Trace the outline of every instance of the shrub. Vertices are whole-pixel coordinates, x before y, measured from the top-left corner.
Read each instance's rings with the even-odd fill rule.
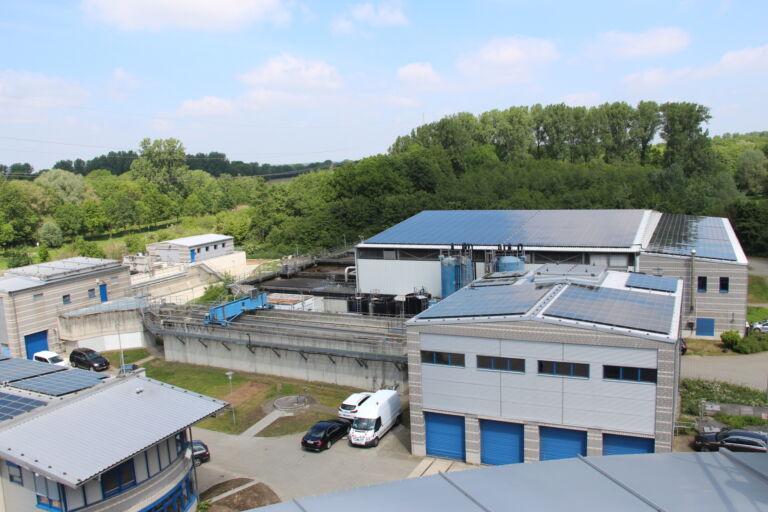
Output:
[[[682,379],[680,390],[682,399],[682,409],[685,414],[699,415],[699,404],[702,399],[707,401],[754,406],[768,406],[765,393],[749,387],[716,381],[695,379]]]
[[[128,252],[124,243],[120,242],[113,242],[105,246],[103,250],[107,258],[112,259],[118,260],[122,260],[122,257],[126,255]]]
[[[31,258],[27,252],[19,249],[13,249],[5,251],[5,255],[7,259],[8,268],[12,268],[24,266],[33,264],[33,262]]]
[[[58,224],[53,219],[47,219],[39,229],[37,235],[39,241],[44,244],[50,247],[60,247],[63,242],[63,237],[62,232]]]
[[[741,335],[737,331],[733,330],[729,330],[724,332],[720,335],[722,344],[729,349],[733,349],[736,344],[741,341]]]
[[[744,354],[751,354],[766,351],[768,351],[768,336],[762,335],[754,335],[754,334],[741,339],[732,347],[734,351]]]
[[[736,416],[717,413],[714,418],[731,428],[741,429],[747,426],[761,426],[768,425],[768,421],[758,416]]]
[[[100,248],[96,242],[90,241],[85,241],[82,237],[78,237],[72,245],[76,254],[86,257],[99,258],[106,258],[104,251]]]
[[[44,243],[38,247],[37,251],[37,255],[38,263],[42,263],[46,262],[50,260],[50,255],[48,247]]]
[[[145,253],[145,238],[140,235],[134,234],[126,237],[125,241],[128,253],[130,254]]]

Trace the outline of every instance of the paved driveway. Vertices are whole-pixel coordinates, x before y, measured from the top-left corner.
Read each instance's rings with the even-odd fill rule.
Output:
[[[201,429],[193,428],[193,436],[206,442],[211,450],[212,460],[198,467],[199,490],[203,491],[215,484],[236,477],[248,477],[266,484],[272,488],[283,501],[306,496],[407,478],[422,459],[409,454],[409,430],[402,426],[398,426],[387,434],[376,448],[364,449],[350,447],[346,441],[341,441],[327,451],[316,453],[303,451],[300,447],[301,434],[272,438],[235,436]]]
[[[681,372],[683,378],[696,378],[722,381],[749,386],[756,389],[768,391],[768,352],[749,355],[714,356],[706,356],[708,357],[688,355],[682,357],[682,365]]]

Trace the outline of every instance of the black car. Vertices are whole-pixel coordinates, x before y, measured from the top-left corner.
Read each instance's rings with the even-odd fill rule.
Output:
[[[191,444],[193,459],[196,463],[202,463],[210,461],[210,452],[207,446],[204,442],[197,440],[193,440]]]
[[[73,367],[94,371],[102,371],[107,370],[110,366],[109,361],[94,350],[87,348],[77,348],[72,350],[69,357],[70,363]]]
[[[743,452],[768,453],[768,433],[745,430],[730,429],[721,431],[716,433],[706,433],[697,435],[694,440],[694,448],[699,451],[717,451],[722,447],[735,452]]]
[[[351,424],[351,420],[340,418],[337,418],[318,422],[302,437],[301,444],[303,448],[314,451],[319,451],[330,448],[334,442],[338,441],[348,434]]]

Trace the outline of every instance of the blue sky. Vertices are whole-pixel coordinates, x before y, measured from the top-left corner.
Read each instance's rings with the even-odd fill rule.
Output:
[[[475,113],[517,105],[560,103],[589,106],[612,101],[694,101],[712,108],[711,134],[768,130],[768,1],[606,1],[442,0],[343,1],[257,0],[106,0],[9,2],[0,4],[0,163],[29,162],[37,169],[49,168],[57,159],[89,158],[113,150],[136,149],[141,138],[179,138],[190,152],[223,151],[233,160],[280,163],[354,159],[386,151],[397,135],[461,110]]]

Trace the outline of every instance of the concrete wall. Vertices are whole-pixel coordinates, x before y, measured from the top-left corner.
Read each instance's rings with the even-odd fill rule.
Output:
[[[206,265],[213,270],[222,273],[227,273],[234,277],[239,276],[249,271],[249,266],[247,265],[246,254],[242,251],[238,251],[227,254],[209,257],[204,260]]]
[[[365,259],[357,258],[356,278],[359,292],[368,293],[377,290],[381,293],[397,295],[411,293],[416,289],[424,288],[434,296],[441,296],[441,265],[439,261],[384,260],[376,259]]]
[[[207,286],[218,283],[220,279],[196,266],[191,266],[184,272],[140,282],[132,287],[132,295],[147,295],[154,301],[164,301],[178,303],[185,303],[202,296]]]
[[[691,283],[691,257],[642,254],[640,258],[640,271],[645,273],[683,279],[683,299],[681,331],[683,337],[703,337],[695,334],[696,318],[715,318],[715,337],[719,337],[720,333],[727,330],[735,330],[742,334],[745,329],[747,300],[748,270],[746,265],[696,258],[693,264],[693,283]],[[707,276],[707,292],[697,292],[697,280],[699,276]],[[719,292],[719,277],[729,277],[729,293]],[[694,327],[688,327],[691,322]]]

